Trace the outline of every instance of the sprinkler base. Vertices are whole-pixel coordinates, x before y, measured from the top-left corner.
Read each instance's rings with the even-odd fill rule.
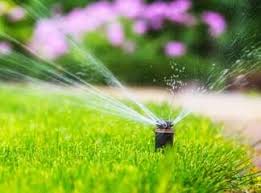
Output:
[[[161,149],[167,146],[173,146],[174,136],[174,132],[172,128],[172,126],[173,126],[171,122],[167,122],[164,124],[157,125],[157,129],[155,131],[155,148],[156,150]]]
[[[173,130],[165,130],[157,129],[155,132],[155,149],[158,150],[156,149],[161,149],[167,146],[173,146],[173,140],[174,134]]]

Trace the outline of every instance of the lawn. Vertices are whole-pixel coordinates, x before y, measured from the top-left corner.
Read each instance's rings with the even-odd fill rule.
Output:
[[[214,124],[206,118],[190,116],[176,127],[176,137],[174,147],[158,152],[154,152],[154,137],[153,128],[112,116],[106,115],[90,109],[82,108],[73,105],[63,98],[53,95],[28,95],[21,89],[4,87],[0,87],[0,193],[44,193],[48,192],[63,193],[152,193],[168,193],[172,192],[183,193],[194,193],[237,192],[241,190],[255,189],[256,177],[252,174],[255,170],[249,160],[249,148],[229,139],[225,139],[221,134],[220,126]],[[166,105],[149,104],[158,113],[167,113],[168,109]]]

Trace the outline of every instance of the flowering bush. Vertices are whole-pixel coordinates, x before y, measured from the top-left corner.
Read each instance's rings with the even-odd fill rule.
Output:
[[[208,26],[210,35],[216,38],[223,34],[226,29],[226,22],[224,18],[220,13],[211,11],[206,11],[198,15],[191,13],[192,3],[190,0],[175,0],[168,2],[162,2],[146,3],[141,0],[116,0],[112,2],[100,1],[89,4],[83,8],[77,8],[64,15],[55,15],[55,17],[41,20],[37,22],[30,45],[34,49],[50,59],[55,59],[68,52],[68,47],[65,36],[68,34],[79,40],[86,36],[92,32],[97,32],[106,34],[107,40],[112,46],[121,48],[131,54],[136,49],[140,48],[136,46],[135,38],[127,35],[128,31],[126,21],[130,22],[131,28],[130,33],[133,33],[138,36],[145,36],[153,31],[161,31],[164,35],[164,25],[168,23],[175,25],[185,26],[185,29],[198,25],[203,22]],[[176,39],[170,39],[165,42],[165,54],[170,57],[179,57],[186,54],[186,43]]]
[[[160,84],[163,76],[168,76],[172,73],[169,64],[171,59],[182,66],[186,65],[185,77],[180,78],[193,79],[195,71],[201,71],[206,77],[208,68],[214,63],[221,68],[226,68],[226,65],[231,65],[231,59],[228,60],[226,52],[234,52],[228,56],[236,60],[235,56],[240,56],[240,52],[249,41],[246,34],[239,32],[243,27],[248,28],[252,35],[258,27],[253,20],[254,16],[249,13],[255,12],[255,5],[249,1],[238,0],[238,6],[234,6],[230,1],[210,1],[202,3],[190,0],[149,1],[141,0],[114,0],[110,1],[100,0],[86,4],[86,0],[64,1],[59,6],[55,0],[50,0],[45,4],[50,12],[47,17],[33,21],[23,7],[31,7],[35,9],[34,0],[28,0],[26,4],[16,5],[10,0],[0,1],[0,30],[26,44],[33,50],[45,57],[52,60],[57,60],[69,70],[77,72],[81,71],[82,66],[73,58],[74,54],[71,49],[67,37],[69,36],[86,46],[97,56],[108,65],[111,70],[126,81],[136,83],[150,83],[154,81]],[[5,39],[0,38],[0,54],[5,55],[11,54],[13,49],[17,49],[17,45],[13,45]],[[244,16],[244,20],[239,17],[243,7],[248,14]],[[231,44],[234,39],[241,42]],[[247,22],[242,25],[242,21]],[[259,38],[258,34],[255,38]]]

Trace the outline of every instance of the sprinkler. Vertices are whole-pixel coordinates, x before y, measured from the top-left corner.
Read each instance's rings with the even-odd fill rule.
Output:
[[[155,137],[155,148],[156,150],[161,149],[167,146],[173,146],[174,131],[172,127],[173,127],[173,123],[170,121],[161,121],[163,122],[159,122],[156,124]]]

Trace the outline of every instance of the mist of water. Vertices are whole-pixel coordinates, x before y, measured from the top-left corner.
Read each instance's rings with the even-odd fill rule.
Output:
[[[3,78],[7,77],[8,79],[12,78],[12,80],[23,80],[28,83],[34,86],[34,91],[41,91],[41,87],[36,85],[47,85],[51,86],[52,85],[43,79],[39,78],[39,73],[63,87],[59,89],[54,90],[67,95],[74,96],[81,100],[81,104],[78,103],[78,105],[84,106],[100,110],[101,111],[119,116],[143,123],[155,125],[156,121],[151,118],[144,115],[137,111],[120,101],[108,95],[96,87],[90,84],[71,73],[65,70],[58,64],[54,62],[41,59],[41,61],[36,60],[28,57],[20,53],[15,52],[9,57],[1,57],[1,60],[12,64],[18,66],[21,71],[19,73],[16,69],[12,70],[7,66],[2,66],[0,70],[0,76]],[[78,94],[65,89],[67,86],[76,88],[81,91],[81,95]],[[37,71],[38,73],[36,76],[32,75],[33,71]],[[29,49],[28,46],[24,48]],[[41,56],[37,55],[39,58]],[[63,75],[66,74],[67,76]]]
[[[75,74],[64,69],[61,65],[56,62],[48,60],[35,51],[31,49],[14,38],[2,32],[0,35],[16,44],[26,50],[37,59],[33,59],[23,54],[15,52],[9,57],[2,57],[1,60],[11,63],[22,70],[17,73],[16,69],[12,70],[5,66],[0,69],[2,79],[7,76],[11,77],[15,80],[22,79],[27,82],[44,85],[46,80],[39,78],[39,74],[46,78],[63,86],[68,86],[68,85],[76,87],[84,93],[83,97],[80,99],[85,99],[82,105],[97,109],[101,111],[137,121],[143,123],[155,125],[157,123],[163,123],[162,119],[158,117],[144,105],[136,99],[134,95],[117,79],[105,65],[82,46],[79,41],[76,40],[71,36],[62,31],[64,29],[59,29],[66,37],[69,44],[72,49],[77,52],[77,60],[84,66],[90,67],[103,76],[108,86],[116,87],[120,89],[122,93],[132,105],[127,104],[122,101],[120,101],[98,89],[98,88],[84,80]],[[41,1],[34,1],[38,8],[37,11],[30,7],[23,7],[34,20],[40,19],[48,15],[48,10]],[[137,108],[133,109],[133,104]],[[32,75],[36,72],[36,76]],[[180,119],[179,115],[176,119]],[[176,118],[171,117],[172,120]]]

